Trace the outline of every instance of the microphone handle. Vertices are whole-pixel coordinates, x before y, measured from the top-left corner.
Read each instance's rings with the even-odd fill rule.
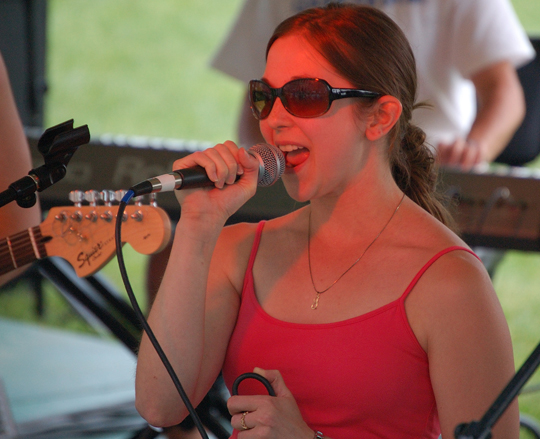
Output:
[[[204,187],[214,186],[215,183],[209,179],[206,173],[204,168],[200,166],[193,166],[193,167],[176,170],[175,169],[174,173],[179,174],[182,180],[181,186],[176,189],[190,189]]]
[[[176,189],[191,189],[203,187],[210,187],[215,185],[215,183],[209,179],[204,168],[198,165],[193,167],[176,170],[173,172],[180,175],[182,182],[181,186]],[[241,176],[237,174],[235,182],[239,180]]]
[[[184,189],[192,189],[204,187],[211,187],[215,185],[208,177],[204,168],[200,166],[193,166],[193,167],[176,170],[169,174],[165,174],[158,177],[151,178],[138,183],[130,188],[134,193],[134,197],[162,191],[168,191]],[[235,182],[241,177],[237,176]]]

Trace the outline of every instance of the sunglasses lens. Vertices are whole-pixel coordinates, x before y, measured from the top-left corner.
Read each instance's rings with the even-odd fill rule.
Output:
[[[307,118],[320,116],[326,112],[330,106],[330,93],[329,86],[323,81],[315,79],[298,79],[285,84],[277,93],[284,107],[294,116]],[[276,96],[271,88],[265,83],[258,80],[254,80],[250,82],[250,91],[249,95],[252,110],[255,117],[260,120],[265,119],[269,115],[274,103]]]
[[[264,83],[260,81],[250,81],[250,98],[252,110],[256,118],[260,120],[266,118],[270,112],[272,107],[274,96],[273,98],[272,92],[269,86]]]
[[[313,79],[302,79],[289,82],[283,88],[282,95],[282,100],[284,105],[291,114],[300,117],[316,117],[325,113],[329,107],[329,91],[327,85],[323,82]]]

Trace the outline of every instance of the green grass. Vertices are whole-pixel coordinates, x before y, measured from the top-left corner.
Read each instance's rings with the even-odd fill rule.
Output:
[[[233,20],[243,0],[91,0],[49,0],[47,72],[49,90],[46,102],[46,127],[74,117],[76,126],[87,123],[93,136],[106,133],[152,136],[218,142],[236,138],[236,123],[243,86],[236,81],[208,67],[210,60]],[[521,365],[540,340],[540,254],[508,252],[493,282],[507,316],[513,340],[517,367]],[[52,287],[46,286],[47,313],[41,323],[81,331],[92,330],[79,320]],[[31,321],[37,320],[33,311],[34,298],[24,286],[0,294],[0,314]],[[540,35],[540,0],[512,0],[517,12],[529,35]],[[126,259],[129,273],[140,300],[145,304],[144,281],[146,257],[137,254],[126,246]],[[521,410],[540,420],[540,392],[520,397]],[[102,271],[122,290],[117,262],[113,261]],[[532,381],[540,382],[538,371]],[[540,166],[540,159],[534,166]]]
[[[521,22],[523,26],[529,35],[540,36],[540,0],[512,0],[512,3]]]
[[[52,125],[73,117],[76,123],[88,125],[92,134],[115,133],[200,140],[223,141],[235,137],[235,124],[240,105],[242,85],[208,66],[214,52],[227,31],[241,1],[160,0],[151,2],[138,0],[51,0],[49,8],[49,33],[48,70],[49,92],[46,102],[46,125]]]

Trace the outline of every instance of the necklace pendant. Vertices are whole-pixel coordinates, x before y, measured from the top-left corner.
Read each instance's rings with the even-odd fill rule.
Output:
[[[316,296],[311,306],[312,311],[313,310],[316,310],[318,307],[320,294],[321,293],[317,292]]]

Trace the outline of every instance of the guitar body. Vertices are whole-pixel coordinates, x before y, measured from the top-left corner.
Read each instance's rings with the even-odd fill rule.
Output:
[[[41,225],[2,240],[0,244],[0,275],[35,260],[50,256],[60,256],[70,263],[79,277],[85,277],[93,274],[110,261],[116,252],[115,239],[115,227],[118,206],[81,206],[59,207],[51,209],[46,219]],[[129,243],[137,252],[148,255],[162,251],[169,241],[171,236],[170,219],[165,211],[158,207],[147,205],[128,205],[125,210],[121,236],[123,243]]]

